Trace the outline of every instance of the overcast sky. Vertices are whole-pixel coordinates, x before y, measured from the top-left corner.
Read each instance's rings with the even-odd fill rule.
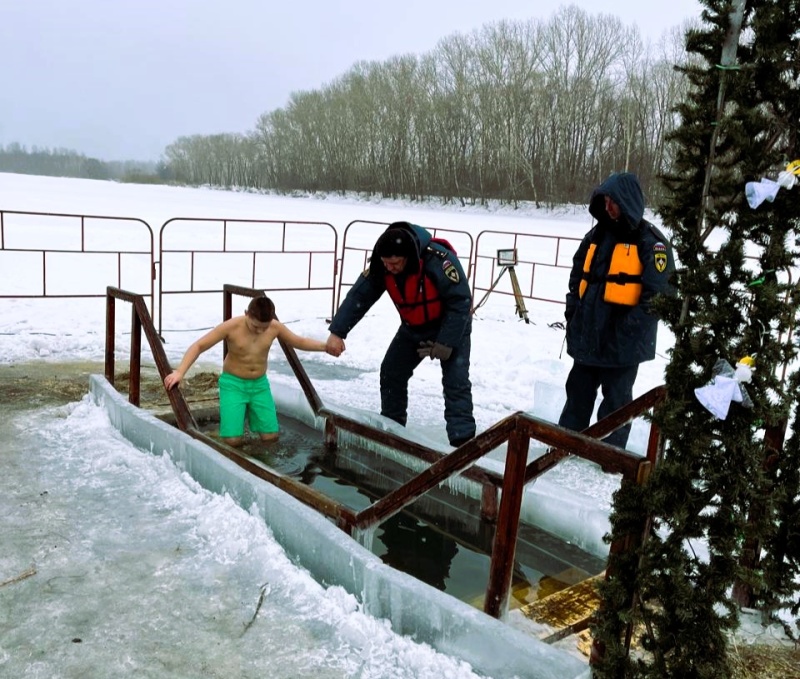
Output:
[[[292,92],[317,88],[341,75],[359,60],[382,60],[397,54],[422,54],[434,48],[439,40],[456,32],[467,33],[498,20],[548,19],[561,7],[572,3],[592,14],[607,13],[639,27],[645,39],[658,40],[666,30],[700,14],[701,5],[695,0],[652,3],[645,0],[535,0],[407,0],[395,3],[364,0],[0,0],[0,145],[17,141],[29,147],[69,148],[105,160],[158,160],[166,146],[182,135],[251,131],[260,114],[284,106]]]

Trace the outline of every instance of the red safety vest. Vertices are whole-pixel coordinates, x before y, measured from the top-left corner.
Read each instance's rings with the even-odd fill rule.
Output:
[[[387,273],[385,277],[386,288],[400,315],[402,321],[411,326],[421,326],[439,319],[442,314],[442,305],[438,291],[432,280],[423,274],[423,261],[420,261],[420,272],[410,274],[406,277],[402,291],[399,287],[395,276]]]

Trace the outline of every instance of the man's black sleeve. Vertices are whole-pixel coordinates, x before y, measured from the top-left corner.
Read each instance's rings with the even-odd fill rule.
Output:
[[[385,285],[383,279],[378,277],[369,275],[369,269],[367,269],[359,277],[345,298],[329,326],[329,331],[344,340],[352,328],[359,322],[385,291]]]

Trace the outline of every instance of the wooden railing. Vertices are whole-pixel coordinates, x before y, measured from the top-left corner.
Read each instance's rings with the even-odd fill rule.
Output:
[[[106,296],[105,377],[111,385],[115,385],[115,326],[116,322],[115,303],[117,299],[132,303],[131,328],[131,344],[129,374],[129,402],[138,407],[140,403],[141,369],[141,337],[143,328],[162,382],[171,371],[168,359],[158,336],[149,311],[141,295],[125,291],[109,285]],[[196,423],[180,390],[174,389],[166,392],[180,428],[185,431],[196,428]]]
[[[193,437],[204,442],[255,475],[277,486],[335,521],[340,528],[352,536],[356,529],[369,529],[400,511],[428,491],[460,473],[482,484],[482,515],[497,520],[484,611],[496,618],[504,614],[509,596],[524,488],[526,484],[550,469],[570,454],[597,463],[604,471],[622,474],[623,483],[644,484],[660,456],[661,438],[657,429],[651,425],[647,456],[641,457],[598,440],[626,424],[659,403],[666,395],[663,387],[656,388],[579,434],[522,412],[507,417],[448,454],[441,453],[388,432],[382,431],[325,408],[294,350],[286,344],[280,344],[314,414],[325,418],[325,441],[328,446],[336,447],[340,429],[432,463],[428,468],[360,512],[356,512],[298,481],[256,463],[233,448],[206,435],[199,431],[179,388],[167,391],[179,427]],[[133,306],[130,372],[130,402],[139,406],[141,330],[145,331],[162,381],[171,370],[144,300],[138,295],[109,286],[107,294],[106,378],[114,385],[114,299],[130,301]],[[474,462],[507,441],[505,472],[501,475],[472,467]],[[259,296],[263,291],[227,284],[223,288],[223,320],[231,317],[232,295]],[[528,452],[532,439],[549,447],[545,454],[528,464]],[[634,548],[632,543],[611,544],[612,552]]]

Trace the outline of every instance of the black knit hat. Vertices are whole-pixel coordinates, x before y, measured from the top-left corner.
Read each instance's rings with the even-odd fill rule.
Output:
[[[398,257],[403,257],[412,260],[418,257],[417,250],[411,235],[407,230],[399,228],[389,228],[380,236],[375,245],[373,252],[374,255],[381,258]]]

